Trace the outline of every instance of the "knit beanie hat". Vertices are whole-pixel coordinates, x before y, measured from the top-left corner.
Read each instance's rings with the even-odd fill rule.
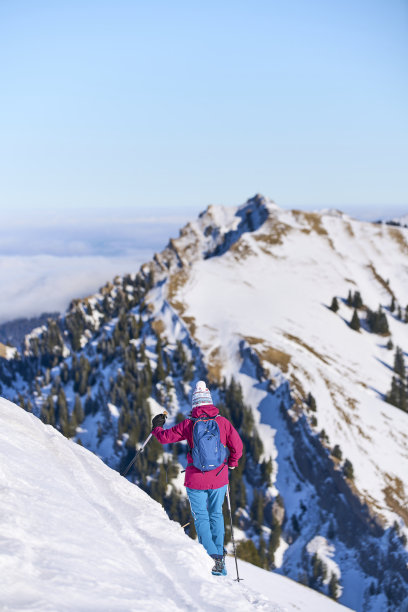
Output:
[[[210,392],[206,387],[205,381],[197,381],[192,397],[192,407],[194,408],[198,406],[207,405],[213,405],[212,398]]]

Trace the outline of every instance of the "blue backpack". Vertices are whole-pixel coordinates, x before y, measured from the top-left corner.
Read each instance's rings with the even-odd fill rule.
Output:
[[[224,463],[228,455],[228,449],[221,443],[220,436],[220,430],[215,417],[210,417],[204,415],[197,418],[192,418],[193,423],[193,446],[191,452],[194,466],[203,472],[210,471],[220,466]]]

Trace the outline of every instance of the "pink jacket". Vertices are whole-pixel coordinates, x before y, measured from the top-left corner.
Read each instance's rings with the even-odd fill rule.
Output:
[[[224,467],[220,473],[220,467],[207,472],[202,472],[193,465],[188,465],[185,474],[185,486],[192,489],[198,489],[202,490],[218,488],[228,484],[228,467]],[[240,436],[228,419],[219,415],[216,420],[220,430],[220,435],[221,443],[227,446],[230,452],[227,463],[229,467],[234,467],[238,465],[238,461],[242,454],[243,445]],[[165,430],[161,427],[157,427],[153,430],[153,434],[161,444],[172,443],[187,440],[190,449],[193,444],[192,434],[193,428],[193,421],[187,418],[185,420],[169,429]],[[218,407],[206,405],[197,407],[192,410],[191,417],[196,418],[204,414],[213,417],[219,414]],[[192,463],[192,457],[189,451],[187,455],[188,464]]]

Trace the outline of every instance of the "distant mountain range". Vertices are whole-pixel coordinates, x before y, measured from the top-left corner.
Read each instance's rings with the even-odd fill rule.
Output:
[[[91,297],[73,301],[64,314],[26,335],[18,357],[0,360],[1,393],[100,456],[110,466],[119,470],[132,458],[135,446],[149,434],[151,415],[168,409],[170,425],[189,414],[192,382],[200,378],[208,379],[215,402],[240,430],[246,454],[231,479],[231,493],[242,558],[308,585],[359,611],[401,609],[408,599],[407,539],[408,441],[407,387],[408,327],[408,230],[403,227],[357,221],[338,211],[308,212],[282,209],[259,194],[238,208],[210,207],[180,230],[180,236],[132,275],[117,278]],[[186,462],[184,445],[163,449],[153,442],[129,477],[163,505],[170,517],[185,524],[191,519],[179,471]]]

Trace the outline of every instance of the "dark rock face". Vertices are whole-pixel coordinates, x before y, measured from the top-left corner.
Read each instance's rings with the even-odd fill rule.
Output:
[[[237,228],[226,233],[223,238],[222,242],[218,245],[216,249],[205,254],[205,259],[222,255],[229,250],[234,243],[237,242],[242,235],[247,232],[254,232],[260,227],[261,227],[268,217],[268,211],[263,197],[258,194],[246,202],[248,203],[238,211],[237,216],[241,219]]]

